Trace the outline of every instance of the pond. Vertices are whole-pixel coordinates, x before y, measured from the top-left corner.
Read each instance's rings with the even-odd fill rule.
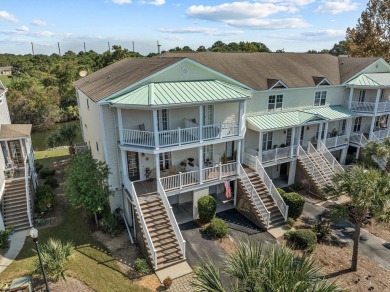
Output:
[[[50,128],[42,130],[34,130],[31,135],[32,140],[33,148],[36,151],[40,151],[48,149],[47,140],[48,136],[57,130],[57,129],[66,124],[75,124],[80,128],[80,123],[77,119],[76,121],[73,121],[65,123],[58,123],[54,126]],[[76,139],[75,143],[82,143],[83,141],[80,129],[79,129]]]

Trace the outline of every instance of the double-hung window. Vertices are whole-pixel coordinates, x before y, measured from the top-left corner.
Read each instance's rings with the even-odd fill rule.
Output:
[[[362,117],[359,117],[355,118],[354,122],[353,131],[355,132],[359,132],[361,128]]]
[[[315,94],[314,106],[322,106],[326,104],[326,101],[327,91],[317,91]]]
[[[272,149],[272,144],[273,132],[265,132],[267,133],[263,133],[263,151],[269,150]]]
[[[268,111],[280,111],[282,110],[283,100],[283,95],[271,95],[269,96],[268,107]]]

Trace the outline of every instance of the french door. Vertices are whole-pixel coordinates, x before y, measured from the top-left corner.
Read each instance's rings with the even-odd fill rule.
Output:
[[[139,163],[138,152],[134,152],[128,151],[127,154],[128,173],[128,178],[129,176],[130,181],[135,181],[140,180],[139,165]]]
[[[23,157],[21,145],[19,140],[16,140],[12,141],[8,141],[8,145],[11,158],[11,159],[14,164],[15,165],[19,166],[23,166]]]
[[[160,109],[162,110],[157,110],[158,129],[158,131],[161,131],[168,130],[168,110],[166,109]]]

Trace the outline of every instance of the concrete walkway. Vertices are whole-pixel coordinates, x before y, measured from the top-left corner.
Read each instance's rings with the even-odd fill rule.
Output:
[[[10,247],[8,251],[6,253],[0,260],[0,273],[4,270],[5,270],[8,265],[12,263],[12,262],[16,257],[18,255],[24,244],[26,237],[29,236],[29,230],[23,230],[25,231],[21,231],[17,232],[11,236],[10,241]]]

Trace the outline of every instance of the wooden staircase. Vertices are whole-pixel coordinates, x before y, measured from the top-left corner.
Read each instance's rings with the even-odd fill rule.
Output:
[[[138,197],[146,225],[154,247],[157,253],[157,270],[182,262],[184,258],[178,242],[176,236],[161,198],[157,193],[150,193],[147,195],[142,195]],[[146,248],[150,262],[153,263],[153,257],[149,248]],[[136,215],[139,226],[142,226],[139,216],[136,212]],[[147,246],[147,240],[145,235],[143,232],[142,236],[146,246]]]
[[[6,181],[5,186],[5,191],[3,200],[2,205],[2,209],[4,220],[5,227],[6,229],[13,226],[15,231],[18,231],[30,228],[27,211],[26,192],[25,180],[23,179],[16,180]]]
[[[259,196],[253,199],[255,204],[261,204],[261,200],[266,208],[270,213],[270,221],[269,228],[271,228],[282,225],[286,222],[283,216],[278,207],[271,196],[267,187],[264,183],[259,174],[254,170],[246,166],[243,166],[244,170]]]

